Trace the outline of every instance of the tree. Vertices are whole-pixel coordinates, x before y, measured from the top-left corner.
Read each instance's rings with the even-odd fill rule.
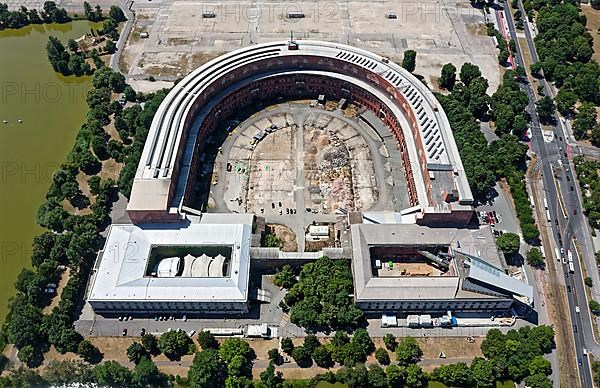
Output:
[[[420,359],[423,353],[419,346],[414,338],[410,337],[406,337],[401,340],[396,349],[396,360],[402,365],[414,364]]]
[[[127,356],[129,360],[135,364],[138,364],[142,358],[148,357],[149,354],[142,344],[138,342],[134,342],[128,347],[127,352]]]
[[[110,386],[115,387],[130,386],[132,376],[130,370],[115,361],[110,360],[98,365],[93,368],[92,372],[96,383],[102,386]]]
[[[59,39],[53,36],[50,36],[46,47],[48,58],[50,63],[55,71],[60,73],[64,75],[69,75],[68,63],[70,55],[66,50],[64,46]]]
[[[268,351],[268,357],[270,361],[277,365],[279,365],[281,362],[281,356],[278,349],[277,348],[273,348]]]
[[[109,18],[110,18],[116,21],[117,23],[126,21],[127,19],[124,14],[123,10],[118,6],[114,5],[110,7],[109,14]]]
[[[590,140],[594,146],[599,147],[600,147],[600,124],[596,124],[592,129]]]
[[[515,73],[517,78],[520,82],[526,78],[528,76],[524,67],[520,65],[517,65],[515,69]]]
[[[348,263],[337,260],[332,260],[326,257],[321,257],[317,261],[303,265],[298,282],[291,288],[284,298],[285,302],[291,309],[291,321],[295,324],[312,330],[325,329],[350,328],[357,327],[363,319],[364,313],[353,302],[350,296],[353,291],[353,284],[352,275]]]
[[[218,349],[219,345],[215,337],[208,331],[200,331],[197,336],[197,340],[203,350],[206,349]]]
[[[241,377],[241,376],[250,377],[252,374],[252,364],[241,355],[239,354],[233,357],[228,363],[228,376]]]
[[[96,175],[94,175],[88,178],[88,186],[92,194],[95,195],[99,194],[101,178]]]
[[[83,4],[84,10],[84,14],[87,19],[91,21],[96,21],[94,20],[93,19],[93,9],[90,4],[86,1],[85,0]]]
[[[224,341],[221,345],[219,349],[219,353],[222,359],[227,363],[231,362],[231,361],[235,356],[239,355],[249,362],[250,362],[256,358],[256,355],[254,351],[247,342],[242,340],[238,338],[229,338]]]
[[[395,352],[397,346],[397,342],[395,337],[392,333],[388,333],[384,335],[383,339],[384,345],[385,343],[386,348],[392,352]]]
[[[312,365],[312,360],[311,355],[308,349],[307,349],[303,346],[296,346],[292,352],[292,356],[295,362],[302,368],[309,367]]]
[[[365,355],[360,347],[355,343],[350,342],[343,345],[332,349],[332,356],[333,360],[341,364],[347,366],[352,366],[360,363],[364,363],[366,359],[366,355]]]
[[[387,365],[390,363],[390,359],[389,354],[386,350],[382,348],[378,348],[375,353],[375,357],[379,363],[383,365]]]
[[[317,337],[313,334],[309,334],[304,338],[303,347],[312,355],[315,349],[321,345]]]
[[[469,366],[461,362],[455,364],[443,365],[435,369],[431,375],[431,379],[441,382],[447,386],[452,387],[461,387],[472,386],[473,382],[470,373]]]
[[[496,239],[497,246],[506,256],[512,257],[518,253],[520,246],[520,239],[518,235],[514,233],[505,233]]]
[[[109,18],[104,21],[102,27],[102,34],[109,36],[107,37],[115,38],[117,35],[117,29],[118,25],[116,21],[113,19]]]
[[[536,111],[540,119],[544,123],[548,123],[552,122],[553,118],[554,110],[554,102],[549,96],[545,96],[536,102]]]
[[[345,366],[339,370],[336,374],[336,379],[337,381],[347,385],[349,387],[368,387],[368,372],[365,366],[361,364],[355,367],[351,367]]]
[[[24,363],[31,368],[41,365],[43,358],[43,354],[37,349],[32,345],[25,345],[18,350],[17,356],[20,361]]]
[[[596,119],[596,108],[594,104],[589,103],[585,103],[580,107],[575,119],[573,126],[573,131],[575,136],[579,139],[585,138],[587,136],[587,132],[592,130],[597,124]]]
[[[554,101],[556,105],[557,110],[562,114],[566,116],[573,114],[573,109],[578,98],[576,94],[570,90],[565,88],[561,88],[557,94]]]
[[[193,343],[190,338],[185,331],[181,330],[175,330],[163,334],[159,337],[158,342],[158,349],[170,359],[178,359],[182,356],[189,353],[191,346],[193,346]]]
[[[102,358],[102,354],[97,347],[87,340],[82,340],[79,344],[77,348],[77,354],[85,361],[91,363],[98,362]]]
[[[452,63],[447,63],[442,67],[440,80],[439,82],[441,87],[448,90],[452,90],[456,81],[456,68]]]
[[[533,375],[537,374],[550,375],[552,372],[552,366],[550,362],[541,356],[535,356],[529,363],[528,369],[530,374]]]
[[[584,282],[586,286],[591,287],[593,286],[593,282],[592,278],[588,276],[589,277],[585,277]]]
[[[117,48],[116,45],[113,40],[109,39],[106,40],[105,48],[106,52],[110,54],[111,54],[115,53]]]
[[[333,366],[333,362],[331,352],[327,346],[319,345],[312,353],[312,357],[316,364],[320,367],[325,368],[329,368]]]
[[[600,303],[594,300],[590,300],[589,303],[589,307],[592,313],[596,315],[600,314]]]
[[[136,365],[133,371],[132,376],[132,381],[136,386],[143,387],[156,387],[165,386],[167,382],[167,376],[160,372],[157,367],[153,361],[147,357],[143,357]]]
[[[421,388],[427,386],[427,379],[421,367],[415,364],[411,364],[406,367],[405,372],[405,383],[407,387],[416,388]]]
[[[83,339],[82,336],[71,327],[64,327],[60,332],[60,334],[54,342],[53,340],[53,344],[58,352],[62,354],[69,352],[76,352],[80,343]]]
[[[74,53],[76,53],[77,52],[79,47],[78,48],[78,43],[73,39],[69,39],[68,42],[68,46],[70,51]]]
[[[471,83],[471,81],[481,76],[481,72],[478,66],[472,64],[468,62],[461,65],[460,75],[460,79],[463,84],[467,86]]]
[[[291,355],[292,352],[294,348],[293,342],[292,342],[291,338],[286,337],[281,340],[281,347],[283,352],[289,355]]]
[[[539,268],[543,268],[545,264],[544,259],[542,255],[540,250],[537,248],[532,248],[528,251],[527,256],[527,260],[528,264],[534,267]]]
[[[535,374],[537,375],[527,376],[524,380],[525,386],[529,387],[530,388],[552,388],[553,386],[552,381],[546,376],[542,374]]]
[[[416,51],[412,50],[405,50],[404,55],[402,63],[402,67],[408,71],[412,73],[415,69],[416,67]]]
[[[530,66],[530,70],[533,76],[537,78],[541,77],[542,67],[542,63],[540,62],[535,62],[537,63],[532,63]]]
[[[290,265],[286,263],[282,268],[274,277],[273,282],[277,286],[289,289],[296,283],[296,277]]]
[[[42,313],[40,309],[32,305],[27,301],[25,296],[17,294],[10,302],[9,307],[9,311],[7,315],[3,330],[7,337],[10,343],[16,344],[17,348],[21,348],[27,345],[34,345],[41,336],[40,331],[40,327],[42,320]]]
[[[351,342],[357,346],[361,350],[365,356],[370,354],[374,351],[374,346],[373,342],[370,337],[367,330],[363,328],[358,328],[355,332],[352,338]]]
[[[369,366],[368,375],[368,386],[376,388],[388,388],[388,384],[386,375],[385,371],[378,365],[374,364]]]
[[[35,236],[32,244],[33,248],[31,259],[33,265],[37,267],[45,261],[50,259],[51,252],[54,247],[56,241],[54,233],[47,231],[39,235]]]
[[[390,387],[394,388],[398,388],[403,387],[404,379],[404,374],[402,369],[396,365],[393,364],[386,367],[386,374],[388,383]]]
[[[218,351],[214,349],[204,349],[200,352],[196,353],[191,366],[188,372],[188,379],[191,386],[200,387],[223,387],[227,376],[227,366],[220,356]]]
[[[471,375],[475,383],[478,388],[493,388],[496,386],[495,381],[496,380],[494,367],[495,367],[494,361],[489,361],[482,358],[476,357],[471,364],[470,369]]]
[[[158,346],[158,342],[157,337],[150,333],[147,333],[143,335],[141,339],[141,343],[146,351],[150,354],[153,355],[157,355],[159,352]]]
[[[44,368],[43,376],[46,381],[53,386],[63,386],[76,385],[76,383],[84,384],[91,380],[91,368],[85,363],[79,360],[64,360],[60,361],[56,360],[50,360]]]
[[[260,384],[263,384],[258,386],[258,388],[263,388],[261,387],[270,388],[277,388],[282,387],[283,383],[283,376],[281,372],[275,371],[275,367],[273,363],[274,362],[270,362],[268,366],[260,375]]]

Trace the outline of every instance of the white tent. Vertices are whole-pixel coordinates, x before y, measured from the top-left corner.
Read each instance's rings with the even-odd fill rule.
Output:
[[[193,277],[208,277],[209,275],[209,265],[212,259],[211,257],[205,254],[203,254],[198,258],[199,264],[199,271],[194,271],[192,274]]]
[[[196,257],[191,255],[192,254],[187,254],[184,258],[184,269],[182,275],[182,277],[192,277],[193,269],[196,265],[197,259]]]
[[[178,271],[179,266],[181,258],[177,257],[169,257],[171,258],[166,258],[160,261],[158,264],[156,272],[158,277],[175,277]]]
[[[223,277],[223,267],[225,259],[225,257],[220,254],[211,262],[210,269],[210,274],[209,272],[210,277]]]

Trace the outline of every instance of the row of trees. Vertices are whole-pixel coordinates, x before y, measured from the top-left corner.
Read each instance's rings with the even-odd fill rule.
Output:
[[[509,40],[508,44],[501,33],[497,30],[495,28],[493,23],[487,23],[487,35],[495,37],[497,42],[497,46],[499,50],[498,59],[499,65],[506,66],[511,51],[513,54],[516,50],[516,45],[514,40]]]
[[[159,338],[149,333],[143,335],[140,342],[135,342],[130,345],[127,350],[127,355],[129,360],[137,365],[142,358],[149,358],[157,355],[161,353],[171,360],[179,360],[183,355],[192,354],[197,350],[191,338],[182,330],[175,330],[162,334]]]
[[[11,28],[16,29],[21,28],[30,24],[57,23],[66,23],[72,20],[65,9],[57,7],[56,3],[51,1],[44,2],[42,11],[40,12],[36,9],[29,10],[22,5],[18,10],[10,11],[7,4],[0,3],[0,30]]]
[[[96,384],[104,386],[126,386],[139,387],[172,385],[202,387],[238,387],[273,388],[315,386],[322,381],[345,384],[351,387],[403,387],[426,388],[429,381],[437,381],[449,386],[474,386],[482,388],[494,388],[497,380],[512,379],[518,382],[523,381],[529,388],[549,388],[553,386],[547,376],[551,373],[550,363],[542,357],[554,348],[553,329],[548,326],[526,327],[503,334],[497,329],[490,330],[481,346],[485,358],[475,358],[469,366],[464,363],[444,365],[426,374],[417,363],[423,354],[414,338],[407,337],[398,341],[391,333],[382,338],[385,346],[374,352],[379,363],[365,367],[366,356],[374,351],[374,344],[365,329],[358,329],[351,338],[342,331],[336,332],[329,343],[323,345],[315,335],[306,336],[302,345],[294,346],[290,338],[284,338],[281,343],[282,350],[293,357],[300,366],[309,367],[313,362],[322,367],[329,368],[336,362],[343,366],[336,373],[327,372],[305,381],[284,381],[281,372],[276,371],[275,366],[281,364],[281,356],[276,348],[268,352],[270,362],[257,381],[252,381],[252,369],[256,354],[247,341],[236,338],[228,338],[220,345],[212,334],[203,331],[198,334],[199,351],[184,331],[167,332],[158,338],[150,334],[143,335],[140,342],[133,343],[127,350],[128,357],[136,366],[131,370],[111,360],[95,367],[76,361],[49,362],[41,376],[29,369],[14,369],[0,378],[0,386],[39,386],[79,384]],[[166,375],[160,372],[151,358],[160,353],[170,354],[174,348],[179,348],[176,352],[187,354],[196,352],[191,366],[185,378]],[[396,363],[391,362],[389,352],[396,353]]]
[[[115,5],[111,6],[109,10],[108,16],[106,19],[101,8],[97,3],[95,7],[90,6],[92,5],[85,0],[83,4],[84,10],[84,14],[87,19],[93,22],[97,22],[102,21],[108,19],[112,19],[116,24],[126,21],[127,19],[124,13],[120,7]]]
[[[293,323],[313,331],[328,331],[334,329],[346,329],[351,330],[359,326],[363,319],[363,312],[354,304],[351,296],[353,292],[353,281],[349,263],[344,260],[332,260],[326,257],[322,257],[316,261],[306,264],[301,269],[298,280],[290,279],[286,285],[291,286],[282,303],[283,309],[291,309],[290,319]]]
[[[174,380],[173,376],[168,376],[160,372],[152,360],[145,358],[138,363],[132,370],[114,361],[108,361],[95,366],[77,360],[51,361],[45,366],[41,375],[34,370],[23,367],[11,370],[0,378],[0,387],[44,387],[77,385],[84,386],[129,387],[135,388],[158,387],[170,386],[170,381]]]
[[[532,387],[552,386],[546,376],[551,375],[551,365],[543,356],[551,352],[555,346],[553,328],[543,325],[535,327],[523,327],[518,330],[510,330],[506,335],[497,329],[489,330],[481,346],[481,350],[488,361],[493,363],[492,367],[496,372],[498,378],[519,381],[525,380],[525,385]],[[536,385],[530,384],[530,380],[537,381]],[[546,381],[541,385],[539,381]]]
[[[580,156],[576,156],[573,160],[578,181],[583,194],[583,208],[591,226],[597,229],[600,225],[600,180],[598,175],[598,171],[600,168],[600,162],[593,160],[587,160]]]
[[[442,105],[449,119],[465,170],[475,197],[481,201],[486,200],[491,193],[496,181],[524,168],[527,147],[519,141],[519,137],[525,130],[527,124],[523,112],[528,97],[520,90],[515,79],[519,79],[518,73],[511,71],[505,73],[502,84],[492,97],[487,95],[488,81],[482,77],[479,67],[470,63],[464,63],[460,70],[460,83],[455,80],[456,69],[450,63],[444,66],[440,80],[440,85],[449,89],[451,93],[447,95],[440,94],[436,96]],[[486,120],[490,118],[495,119],[499,139],[488,144],[477,120]]]
[[[540,233],[533,216],[533,211],[526,188],[525,177],[523,172],[519,171],[513,171],[507,178],[508,185],[509,184],[517,215],[520,225],[523,237],[525,241],[531,244],[538,243]]]
[[[452,92],[446,96],[438,93],[438,97],[448,116],[471,187],[478,200],[484,200],[492,190],[495,183],[499,178],[505,178],[510,186],[524,239],[530,243],[536,243],[539,238],[539,231],[536,225],[526,188],[524,176],[527,147],[519,140],[524,136],[528,126],[527,115],[525,110],[528,103],[528,97],[520,88],[519,84],[525,77],[525,69],[521,67],[505,73],[501,84],[490,98],[486,93],[488,83],[481,75],[479,67],[466,62],[460,69],[460,82],[456,85],[456,67],[451,64],[444,65],[441,72],[440,86]],[[488,144],[476,119],[488,119],[495,120],[495,133],[500,138]]]

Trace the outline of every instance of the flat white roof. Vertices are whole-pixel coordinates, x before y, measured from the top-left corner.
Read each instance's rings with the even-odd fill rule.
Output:
[[[161,224],[151,225],[111,225],[104,249],[100,253],[99,263],[93,277],[93,281],[88,299],[92,301],[158,301],[247,302],[250,258],[250,246],[252,226],[248,224],[187,224],[183,225]],[[231,263],[230,277],[176,277],[164,278],[145,276],[148,261],[152,248],[161,246],[231,246]]]

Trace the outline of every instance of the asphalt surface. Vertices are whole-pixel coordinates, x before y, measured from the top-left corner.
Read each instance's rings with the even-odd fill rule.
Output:
[[[582,271],[572,239],[576,239],[581,250],[581,258],[587,269],[588,276],[592,277],[596,288],[600,280],[595,266],[594,251],[586,218],[583,214],[578,186],[573,173],[573,167],[570,160],[571,154],[570,138],[560,119],[553,126],[555,140],[549,144],[544,141],[540,123],[535,108],[535,95],[531,84],[526,83],[521,86],[530,99],[527,109],[531,116],[531,126],[532,132],[531,147],[540,161],[545,194],[553,226],[552,235],[557,247],[562,247],[566,253],[571,250],[574,260],[574,273],[569,274],[567,264],[561,264],[567,287],[572,292],[567,292],[568,310],[573,325],[572,332],[574,339],[580,384],[584,387],[593,387],[593,380],[588,359],[583,353],[585,349],[599,355],[600,348],[594,337],[591,318],[586,297]],[[518,42],[512,15],[505,2],[505,13],[510,32],[516,43],[516,64],[525,66]],[[525,36],[534,63],[539,61],[528,22],[525,24]],[[548,84],[543,78],[538,81],[543,88],[546,95],[553,96]],[[555,181],[553,167],[559,168]],[[520,1],[519,6],[524,16],[526,14]],[[581,313],[574,311],[578,305]],[[564,203],[564,213],[560,202]],[[593,293],[598,293],[594,288]]]

